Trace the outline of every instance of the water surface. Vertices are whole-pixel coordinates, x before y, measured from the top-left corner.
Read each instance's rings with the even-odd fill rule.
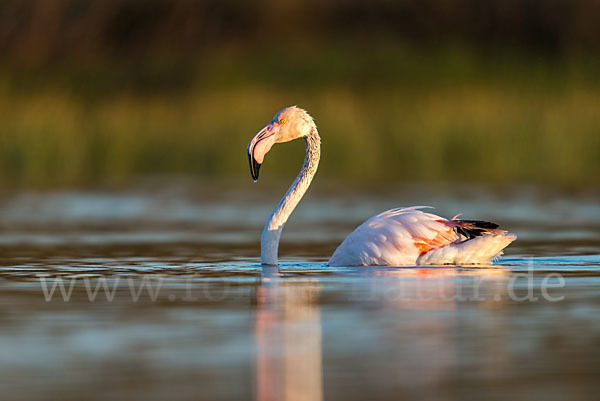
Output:
[[[351,192],[322,187],[310,192],[285,228],[280,249],[281,270],[261,268],[258,241],[264,220],[286,187],[245,186],[237,190],[188,184],[119,191],[24,192],[5,194],[0,204],[0,378],[2,400],[200,399],[207,400],[256,399],[264,400],[383,399],[595,399],[600,391],[600,209],[594,194],[574,195],[523,187],[499,190],[483,187],[425,188],[411,185],[398,192]],[[495,266],[480,267],[328,268],[325,262],[342,239],[363,220],[388,208],[418,204],[435,205],[435,212],[449,217],[465,211],[464,218],[486,218],[500,223],[520,237]]]

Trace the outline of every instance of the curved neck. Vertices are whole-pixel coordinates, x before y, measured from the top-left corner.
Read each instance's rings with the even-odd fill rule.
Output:
[[[263,265],[278,265],[278,246],[282,230],[289,217],[294,210],[308,188],[316,172],[320,156],[320,138],[315,126],[308,135],[304,137],[306,145],[306,154],[303,166],[300,172],[284,196],[276,206],[267,220],[261,239],[261,261]]]

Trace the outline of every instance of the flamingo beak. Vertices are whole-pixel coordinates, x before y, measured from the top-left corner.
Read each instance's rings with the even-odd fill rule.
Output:
[[[272,147],[276,140],[278,129],[273,123],[270,123],[255,135],[249,143],[247,149],[250,170],[252,178],[255,182],[258,180],[260,167],[264,159],[264,157]]]
[[[250,170],[252,178],[255,182],[258,180],[259,176],[259,172],[261,165],[261,164],[256,161],[249,153],[248,156],[249,158]]]

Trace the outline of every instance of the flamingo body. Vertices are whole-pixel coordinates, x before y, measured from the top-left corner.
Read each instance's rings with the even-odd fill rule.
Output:
[[[454,219],[449,220],[433,214],[422,211],[423,205],[405,208],[392,209],[372,217],[355,229],[336,250],[329,261],[329,266],[392,266],[446,264],[475,264],[488,263],[502,254],[502,249],[515,239],[515,236],[494,228],[482,229],[476,227],[469,231],[465,227],[475,223]]]

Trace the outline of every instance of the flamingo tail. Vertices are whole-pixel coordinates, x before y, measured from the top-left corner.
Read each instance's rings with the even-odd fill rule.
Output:
[[[450,220],[450,224],[458,234],[464,236],[466,240],[473,239],[479,236],[489,234],[504,234],[507,232],[498,228],[498,224],[486,221],[476,220],[469,220],[459,219],[453,218],[455,219]]]

